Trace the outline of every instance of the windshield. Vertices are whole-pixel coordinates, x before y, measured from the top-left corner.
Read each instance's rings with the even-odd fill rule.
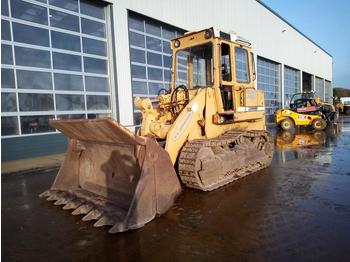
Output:
[[[187,48],[176,53],[176,78],[175,80],[176,86],[185,85],[188,89],[206,87],[212,85],[213,79],[213,53],[212,48],[213,48],[211,43],[201,45]]]
[[[291,101],[292,103],[297,100],[304,99],[314,99],[314,94],[313,92],[310,92],[306,93],[298,93],[292,96]]]

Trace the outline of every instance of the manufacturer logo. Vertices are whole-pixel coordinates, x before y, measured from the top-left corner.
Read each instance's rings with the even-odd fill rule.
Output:
[[[187,111],[185,115],[183,115],[179,122],[176,125],[174,133],[172,137],[172,140],[175,141],[183,134],[191,120],[193,113],[192,109],[191,111]]]

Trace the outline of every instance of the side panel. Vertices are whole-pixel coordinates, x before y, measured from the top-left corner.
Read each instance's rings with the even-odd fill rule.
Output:
[[[296,125],[298,126],[303,125],[309,125],[316,119],[320,118],[320,116],[318,115],[310,115],[297,113],[290,110],[281,110],[276,113],[276,123],[277,125],[281,123],[284,119],[289,118],[291,118],[295,124]]]
[[[247,89],[245,92],[245,106],[248,107],[252,107],[256,106],[259,107],[263,107],[264,105],[264,95],[263,90],[257,90]]]
[[[234,113],[235,119],[235,123],[225,124],[214,124],[213,120],[215,115],[217,114],[216,107],[216,103],[214,94],[213,89],[207,88],[205,116],[206,116],[205,121],[205,130],[206,138],[213,138],[218,136],[224,133],[229,130],[266,130],[265,119],[265,114],[263,110],[254,110]]]

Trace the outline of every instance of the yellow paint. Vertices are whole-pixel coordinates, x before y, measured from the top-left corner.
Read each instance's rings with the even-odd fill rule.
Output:
[[[281,109],[277,111],[275,116],[276,118],[276,124],[279,125],[280,125],[283,120],[288,118],[292,119],[296,126],[307,125],[312,125],[312,123],[314,120],[322,118],[321,115],[315,115],[298,113],[293,111],[289,109]]]
[[[276,141],[276,145],[278,149],[285,150],[293,150],[308,146],[313,146],[321,144],[325,140],[326,136],[325,132],[323,131],[318,131],[314,133],[295,133],[295,134],[288,131],[283,131],[282,133],[277,135]]]
[[[165,140],[165,150],[168,152],[173,163],[175,163],[182,148],[187,141],[198,139],[205,139],[214,138],[230,130],[266,130],[264,106],[264,92],[253,87],[255,78],[252,61],[252,51],[250,46],[239,42],[235,42],[215,37],[212,28],[211,28],[187,34],[171,41],[171,46],[173,50],[172,75],[172,86],[170,94],[157,96],[158,103],[155,109],[150,100],[137,98],[135,100],[135,107],[141,111],[143,119],[141,127],[140,136],[152,135],[161,140]],[[193,64],[193,59],[188,59],[187,85],[189,93],[189,100],[187,105],[185,99],[186,97],[183,91],[177,92],[177,101],[176,106],[182,110],[178,115],[172,113],[171,109],[174,105],[173,103],[176,80],[176,53],[180,50],[212,42],[213,50],[213,84],[204,88],[193,88],[193,84],[192,73],[194,69]],[[242,48],[247,51],[248,59],[248,75],[249,81],[246,83],[241,83],[236,80],[235,48]],[[222,80],[221,69],[221,45],[224,43],[230,47],[230,54],[231,81],[226,81]],[[223,87],[230,92],[232,99],[233,107],[225,110],[221,93]],[[211,30],[213,34],[210,38],[206,39],[204,35],[207,30]],[[174,41],[180,41],[180,46],[175,49]]]
[[[287,118],[291,118],[296,126],[308,125],[312,125],[312,122],[317,119],[322,119],[321,111],[319,114],[305,114],[293,111],[289,109],[281,109],[275,112],[276,124],[280,125],[283,120]],[[312,99],[317,103],[315,104],[317,104],[321,106],[328,106],[331,110],[332,112],[336,111],[336,110],[333,104],[328,103],[321,100],[320,97],[316,97]],[[310,102],[308,100],[307,105],[307,106],[311,106]]]

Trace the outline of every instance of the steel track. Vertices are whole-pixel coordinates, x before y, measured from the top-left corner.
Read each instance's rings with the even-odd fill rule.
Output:
[[[272,159],[274,144],[270,133],[266,131],[247,131],[231,130],[216,138],[212,139],[195,140],[187,142],[182,150],[178,160],[179,166],[178,170],[181,180],[186,186],[205,191],[209,191],[213,190],[253,173],[270,165]],[[208,185],[204,184],[198,172],[203,171],[198,163],[201,159],[197,159],[199,151],[204,147],[211,148],[219,147],[229,152],[235,149],[239,145],[243,143],[249,143],[246,141],[254,141],[256,145],[256,149],[255,152],[251,152],[252,155],[256,153],[256,150],[264,151],[265,155],[264,159],[260,159],[254,163],[250,163],[242,168],[230,170],[223,176],[219,176],[216,183]],[[265,150],[267,142],[271,150]],[[238,157],[240,154],[239,150],[236,152]]]

